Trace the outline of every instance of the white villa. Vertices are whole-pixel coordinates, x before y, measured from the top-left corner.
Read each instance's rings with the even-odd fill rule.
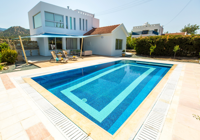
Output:
[[[40,55],[45,56],[50,56],[51,54],[50,52],[55,49],[74,50],[80,50],[81,43],[83,38],[83,51],[91,50],[93,54],[100,55],[113,56],[117,56],[121,55],[122,51],[126,49],[126,37],[129,35],[124,25],[122,24],[115,25],[103,27],[99,27],[99,19],[95,18],[95,15],[90,13],[79,10],[75,10],[69,9],[69,7],[65,8],[57,6],[43,2],[40,2],[35,6],[28,12],[31,40],[37,41],[39,47]],[[55,46],[55,48],[51,46]]]
[[[132,37],[135,38],[142,36],[151,36],[162,35],[163,33],[163,26],[162,26],[159,24],[149,24],[147,21],[144,25],[140,26],[134,26],[132,32]]]

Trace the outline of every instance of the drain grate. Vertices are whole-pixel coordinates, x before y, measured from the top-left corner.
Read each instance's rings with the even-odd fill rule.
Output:
[[[20,84],[20,85],[25,92],[33,99],[38,106],[44,113],[54,125],[67,139],[72,140],[92,140],[92,138],[90,137],[82,130],[77,126],[70,120],[58,110],[50,103],[41,95],[33,88],[28,84],[26,83],[24,84]]]
[[[155,140],[159,139],[160,134],[166,117],[170,104],[171,101],[176,88],[177,82],[178,84],[178,79],[179,79],[182,67],[182,65],[178,65],[174,70],[171,75],[161,93],[160,96],[144,122],[134,138],[134,140]]]

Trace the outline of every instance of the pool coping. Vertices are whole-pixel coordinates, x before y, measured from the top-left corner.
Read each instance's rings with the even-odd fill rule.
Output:
[[[166,74],[156,86],[143,101],[139,106],[132,114],[123,124],[115,133],[116,134],[112,135],[102,128],[74,109],[68,105],[60,99],[51,93],[43,87],[29,77],[24,77],[23,79],[36,90],[47,100],[55,107],[73,122],[94,139],[114,139],[112,140],[121,139],[129,139],[135,132],[135,134],[150,111],[152,107],[156,101],[158,95],[159,95],[168,79],[172,72],[178,64],[173,64],[173,65],[170,69]]]

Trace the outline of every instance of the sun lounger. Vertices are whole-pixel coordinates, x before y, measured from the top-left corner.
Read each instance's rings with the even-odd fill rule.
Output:
[[[72,55],[68,55],[68,52],[64,50],[63,49],[63,53],[65,57],[66,58],[70,60],[77,61],[78,57],[79,56]]]
[[[51,51],[52,57],[50,60],[50,62],[56,62],[67,63],[68,59],[66,58],[60,58],[60,59],[56,56],[55,51]]]

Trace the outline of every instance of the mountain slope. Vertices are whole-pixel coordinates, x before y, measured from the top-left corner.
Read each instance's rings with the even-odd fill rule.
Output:
[[[19,26],[15,26],[11,27],[8,29],[2,32],[0,32],[0,37],[7,37],[11,38],[14,37],[18,37],[19,35],[24,36],[29,36],[30,35],[30,31],[27,29],[23,28]]]

